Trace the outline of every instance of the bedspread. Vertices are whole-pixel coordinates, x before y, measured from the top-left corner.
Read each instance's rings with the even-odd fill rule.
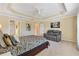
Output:
[[[30,35],[32,36],[24,36],[19,38],[21,43],[14,47],[12,47],[11,52],[12,55],[14,56],[19,55],[32,49],[48,41],[43,37],[39,36],[34,36]]]

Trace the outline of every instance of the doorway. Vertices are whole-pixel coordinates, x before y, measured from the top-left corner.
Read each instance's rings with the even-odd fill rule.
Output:
[[[35,35],[39,35],[42,36],[45,31],[45,25],[42,23],[35,23]]]
[[[10,20],[10,35],[15,35],[15,30],[16,32],[15,28],[16,30],[15,25],[15,21],[14,20]]]

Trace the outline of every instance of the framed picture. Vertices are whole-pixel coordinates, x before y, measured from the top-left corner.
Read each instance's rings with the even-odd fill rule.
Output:
[[[60,22],[52,22],[51,24],[51,28],[60,28]]]
[[[26,31],[30,31],[31,29],[31,25],[30,24],[26,24]]]

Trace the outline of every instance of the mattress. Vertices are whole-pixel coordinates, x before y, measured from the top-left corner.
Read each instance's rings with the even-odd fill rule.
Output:
[[[48,41],[43,37],[39,36],[34,36],[30,35],[32,36],[24,36],[19,38],[21,42],[21,43],[17,45],[17,46],[12,48],[11,53],[13,56],[19,55],[24,53],[25,52],[26,52],[42,44]]]

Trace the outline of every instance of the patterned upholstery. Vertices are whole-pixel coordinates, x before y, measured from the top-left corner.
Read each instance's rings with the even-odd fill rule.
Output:
[[[25,37],[20,37],[20,41],[21,43],[16,46],[12,47],[11,52],[12,55],[17,56],[15,55],[19,55],[34,48],[44,43],[44,42],[48,42],[47,41],[45,38],[38,36],[23,36]]]

